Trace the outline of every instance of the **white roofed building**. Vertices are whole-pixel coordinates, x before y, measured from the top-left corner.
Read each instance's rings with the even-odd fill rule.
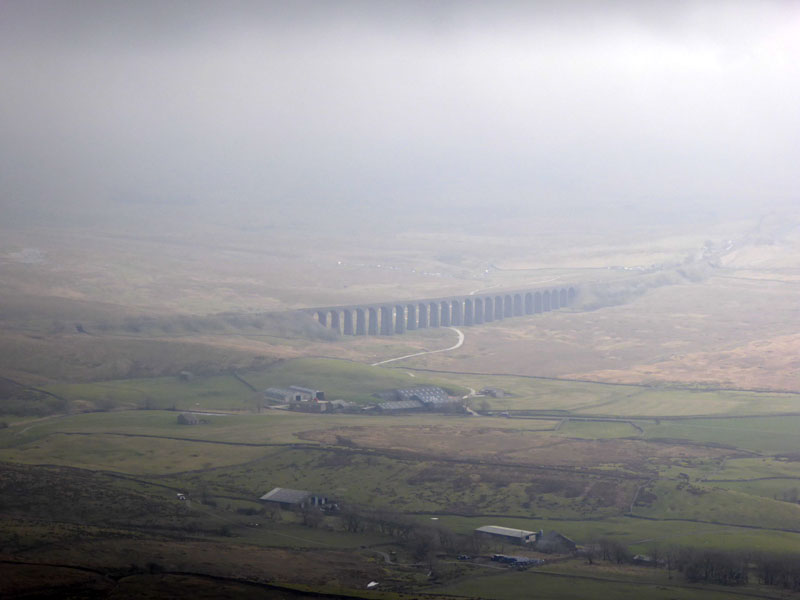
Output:
[[[259,498],[259,501],[277,504],[284,508],[301,508],[307,506],[325,506],[328,502],[328,498],[324,496],[307,491],[276,487]]]
[[[485,535],[501,539],[508,542],[522,544],[535,543],[539,534],[538,532],[492,525],[488,525],[477,528],[474,533],[478,534]]]

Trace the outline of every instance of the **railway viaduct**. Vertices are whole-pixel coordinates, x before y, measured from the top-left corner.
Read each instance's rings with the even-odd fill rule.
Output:
[[[575,286],[565,287],[543,288],[449,297],[303,309],[322,325],[345,335],[386,335],[401,334],[409,330],[454,326],[470,326],[520,316],[546,312],[571,305],[579,292]]]

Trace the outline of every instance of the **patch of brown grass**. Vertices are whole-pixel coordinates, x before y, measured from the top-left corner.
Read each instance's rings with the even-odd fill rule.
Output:
[[[701,382],[722,387],[800,391],[798,354],[800,322],[797,313],[800,288],[780,281],[758,281],[717,277],[702,283],[669,286],[656,289],[626,304],[585,312],[559,311],[464,329],[466,338],[460,350],[410,359],[409,366],[464,372],[532,375],[636,383],[648,381]]]
[[[751,342],[730,350],[690,353],[650,364],[635,365],[626,370],[602,370],[571,374],[575,377],[601,381],[632,383],[682,382],[721,386],[731,388],[783,391],[800,391],[800,334],[795,334]]]
[[[590,440],[567,438],[545,432],[530,432],[492,427],[464,427],[431,425],[426,426],[364,427],[346,427],[305,432],[302,437],[328,444],[335,444],[343,439],[361,447],[417,453],[426,456],[496,461],[520,464],[573,467],[597,467],[605,465],[620,465],[631,470],[642,471],[651,462],[668,463],[676,459],[703,458],[715,458],[731,453],[727,450],[698,446],[676,445],[624,439]]]

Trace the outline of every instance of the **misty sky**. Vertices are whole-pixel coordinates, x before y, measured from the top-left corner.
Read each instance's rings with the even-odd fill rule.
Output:
[[[306,1],[266,2],[66,1],[0,0],[0,208],[47,211],[80,207],[111,209],[120,205],[183,205],[268,214],[311,207],[404,206],[435,210],[490,202],[501,206],[707,205],[784,203],[798,200],[800,179],[800,2],[630,2]]]

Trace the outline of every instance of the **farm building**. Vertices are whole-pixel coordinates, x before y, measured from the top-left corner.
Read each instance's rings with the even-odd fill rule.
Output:
[[[329,501],[327,497],[312,493],[307,491],[276,487],[259,498],[259,501],[277,504],[282,508],[288,509],[297,508],[302,508],[308,506],[316,506],[321,507],[327,505]]]
[[[327,411],[327,402],[296,401],[294,401],[289,403],[288,408],[293,411],[312,413],[319,413]]]
[[[267,388],[264,392],[265,399],[282,402],[304,402],[325,400],[325,394],[321,391],[294,385],[285,388],[273,387]]]
[[[386,410],[397,410],[400,405],[388,403],[417,402],[421,406],[413,408],[420,408],[435,409],[454,404],[458,402],[459,398],[450,398],[445,390],[436,386],[420,386],[411,388],[399,389],[373,394],[375,397],[383,401],[379,406]],[[403,406],[402,410],[411,410],[411,404]]]
[[[482,395],[489,396],[495,398],[502,398],[511,395],[504,390],[497,388],[490,387],[482,389],[479,393]]]
[[[180,413],[177,418],[177,423],[183,425],[192,425],[205,424],[209,421],[199,418],[196,414],[190,413]]]
[[[511,543],[524,544],[535,543],[540,533],[536,532],[499,526],[488,525],[480,527],[475,530],[475,534],[490,536]]]
[[[423,404],[417,400],[400,400],[396,401],[388,401],[377,404],[377,410],[384,412],[399,412],[413,410],[419,410],[423,408]]]
[[[294,395],[292,391],[284,388],[271,387],[264,390],[264,395],[266,399],[275,401],[284,402],[291,402]]]
[[[328,402],[328,412],[344,411],[351,410],[359,406],[353,402],[349,402],[342,399],[337,399]]]
[[[292,385],[287,388],[295,393],[295,401],[297,401],[297,395],[301,395],[300,401],[325,401],[325,394],[323,391]]]
[[[322,400],[313,402],[291,402],[289,406],[291,410],[303,412],[318,413],[347,412],[354,409],[358,406],[354,403],[339,399],[331,401]]]
[[[548,553],[553,553],[564,554],[576,551],[576,543],[569,538],[555,531],[551,530],[544,534],[539,536],[536,542],[536,549],[541,552]]]

